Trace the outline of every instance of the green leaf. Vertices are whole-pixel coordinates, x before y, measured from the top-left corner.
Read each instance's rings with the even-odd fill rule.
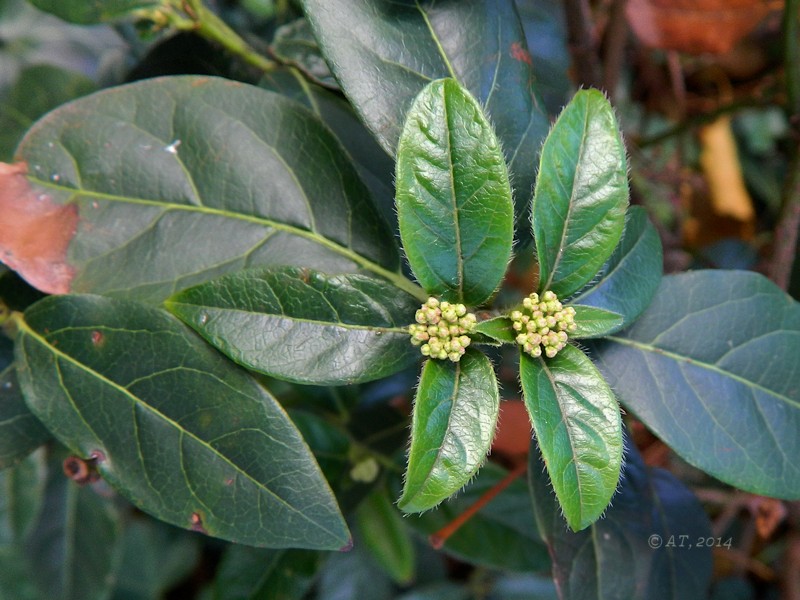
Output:
[[[169,526],[154,519],[137,518],[127,521],[123,535],[123,554],[114,589],[113,600],[130,600],[163,598],[167,591],[190,575],[197,566],[200,555],[200,538],[184,531]]]
[[[321,571],[315,600],[392,600],[396,598],[395,588],[390,580],[374,562],[357,539],[353,550],[346,553],[337,553],[329,558]]]
[[[505,343],[515,343],[515,333],[512,327],[512,321],[507,317],[502,316],[478,322],[474,331],[498,342]]]
[[[467,562],[498,569],[516,571],[541,571],[550,567],[547,550],[536,527],[527,487],[523,479],[517,479],[448,538],[442,548],[445,552]],[[406,517],[406,523],[427,536],[439,530],[460,515],[484,494],[503,479],[508,473],[496,464],[488,462],[461,493],[443,502],[437,510]]]
[[[13,467],[0,472],[0,548],[15,546],[21,546],[38,518],[44,496],[46,469],[46,463],[43,450],[29,454]]]
[[[429,294],[475,306],[485,303],[499,286],[510,258],[513,239],[513,208],[507,170],[498,141],[478,102],[453,79],[432,81],[419,95],[410,109],[400,140],[397,154],[396,199],[400,232],[405,252],[414,275]]]
[[[208,341],[236,362],[257,371],[294,382],[333,385],[379,379],[417,363],[420,356],[418,349],[411,345],[407,327],[419,305],[417,300],[382,280],[361,275],[328,275],[314,271],[289,267],[270,270],[248,270],[231,274],[179,293],[165,303],[168,309],[197,331]]]
[[[368,192],[333,134],[311,112],[282,96],[242,84],[214,78],[174,77],[148,80],[100,92],[74,102],[47,115],[31,129],[18,150],[18,157],[28,163],[32,202],[42,198],[77,206],[79,226],[69,245],[66,261],[74,273],[69,290],[159,302],[177,290],[250,265],[298,265],[334,272],[365,269],[416,291],[398,272],[399,256],[390,231],[373,207]]]
[[[267,75],[259,82],[259,87],[282,94],[304,105],[311,110],[333,131],[352,159],[360,178],[369,188],[373,201],[386,222],[396,229],[396,215],[394,199],[394,162],[360,121],[349,103],[340,96],[326,89],[308,82],[304,76],[295,69],[279,69]]]
[[[502,144],[512,177],[520,216],[527,213],[527,203],[535,178],[536,158],[550,123],[533,85],[535,78],[523,31],[512,0],[463,0],[445,3],[426,0],[303,0],[302,4],[320,46],[344,92],[363,120],[391,156],[395,155],[407,112],[417,94],[432,80],[444,77],[454,77],[477,98],[490,116]]]
[[[604,517],[585,530],[577,533],[566,530],[535,443],[531,448],[528,476],[534,511],[551,556],[553,578],[560,592],[560,597],[575,600],[680,600],[691,598],[705,598],[712,574],[712,556],[710,546],[698,544],[698,540],[706,540],[712,535],[709,521],[702,506],[690,491],[666,470],[646,467],[635,446],[625,445],[626,464],[619,490]]]
[[[355,513],[359,535],[371,555],[394,581],[400,585],[407,585],[414,579],[415,553],[405,520],[401,517],[385,489],[379,488],[372,492],[361,504]]]
[[[0,104],[0,160],[11,160],[16,145],[33,122],[48,111],[70,100],[90,93],[96,89],[96,85],[84,75],[49,65],[33,65],[22,70],[10,91]]]
[[[586,355],[573,346],[567,345],[553,359],[533,358],[523,353],[520,359],[520,374],[525,402],[549,476],[569,527],[576,531],[586,528],[599,518],[606,509],[619,482],[622,457],[622,439],[620,409],[611,390]]]
[[[533,230],[540,268],[540,291],[551,290],[564,299],[577,291],[593,278],[603,264],[611,255],[621,236],[628,199],[628,191],[625,150],[612,108],[602,93],[596,90],[581,90],[562,112],[544,143],[540,157],[539,172],[533,199]]]
[[[52,296],[32,306],[18,322],[17,355],[20,381],[30,408],[58,438],[80,456],[93,458],[101,475],[139,508],[162,520],[236,542],[271,547],[339,548],[348,543],[349,535],[330,490],[307,447],[279,404],[245,372],[233,366],[166,312],[136,303],[91,296]]]
[[[277,29],[270,47],[271,53],[284,65],[291,65],[301,70],[307,77],[320,84],[333,89],[338,89],[338,85],[321,53],[309,24],[305,18],[300,18]]]
[[[64,476],[61,463],[67,455],[62,448],[48,459],[46,483],[42,507],[37,521],[25,541],[25,550],[41,597],[68,600],[91,600],[108,598],[121,557],[121,522],[119,513],[112,503],[102,497],[90,486],[79,486]]]
[[[580,313],[583,307],[593,307],[621,315],[621,322],[606,331],[602,335],[614,333],[633,323],[646,308],[652,300],[660,283],[662,274],[662,250],[659,235],[642,207],[635,206],[628,208],[622,237],[610,258],[601,269],[598,278],[568,302]]]
[[[69,22],[84,24],[90,24],[118,20],[132,16],[134,12],[140,9],[153,9],[166,4],[166,0],[93,0],[88,2],[84,0],[28,0],[35,6],[41,10],[51,13]]]
[[[575,323],[577,327],[575,331],[569,333],[569,337],[576,339],[601,337],[617,331],[622,328],[624,321],[623,316],[616,313],[589,306],[575,305]]]
[[[16,463],[51,438],[50,434],[36,417],[31,413],[26,404],[19,386],[15,367],[13,365],[0,372],[0,469],[4,469]]]
[[[214,581],[212,600],[267,600],[271,598],[279,598],[283,600],[300,600],[305,597],[314,582],[323,557],[319,552],[304,550],[269,550],[236,545],[231,545],[225,551]]]
[[[632,327],[596,347],[598,364],[626,407],[687,462],[732,485],[757,494],[793,499],[800,498],[800,465],[795,459],[800,450],[800,388],[797,384],[800,371],[800,305],[769,281],[756,273],[731,271],[697,271],[664,278],[652,304]]]
[[[499,408],[499,394],[497,382],[491,363],[485,355],[475,349],[469,349],[458,363],[430,359],[424,365],[416,395],[413,412],[410,449],[403,493],[398,503],[399,508],[405,512],[420,512],[432,508],[464,486],[472,477],[484,461],[494,435]]]

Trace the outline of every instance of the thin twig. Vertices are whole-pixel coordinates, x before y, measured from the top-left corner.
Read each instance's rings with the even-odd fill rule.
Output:
[[[609,96],[613,99],[622,68],[627,37],[628,29],[625,13],[625,7],[627,0],[614,0],[609,10],[608,23],[605,36],[603,60],[603,85]]]

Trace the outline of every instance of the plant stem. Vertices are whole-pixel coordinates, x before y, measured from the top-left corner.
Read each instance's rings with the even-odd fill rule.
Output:
[[[181,11],[188,16],[188,20],[181,15],[171,13],[171,22],[177,29],[194,31],[204,37],[217,43],[233,54],[239,57],[247,63],[267,73],[274,71],[279,66],[275,62],[260,54],[246,42],[220,18],[203,4],[202,0],[182,0]]]
[[[591,11],[588,0],[565,0],[565,10],[569,50],[571,54],[578,84],[598,88],[602,86],[601,64],[599,60],[591,22]]]
[[[527,467],[527,462],[522,462],[510,472],[499,482],[488,490],[462,513],[444,527],[429,536],[429,541],[432,547],[439,550],[453,534],[480,510],[526,471]]]
[[[800,47],[798,43],[798,11],[800,7],[800,0],[786,0],[783,19],[784,65],[786,84],[787,101],[785,109],[796,141],[793,155],[790,161],[789,177],[784,188],[781,213],[774,232],[774,242],[773,259],[769,269],[769,275],[774,283],[786,291],[789,287],[793,265],[796,255],[800,222],[800,154],[800,146],[797,141],[800,118]]]

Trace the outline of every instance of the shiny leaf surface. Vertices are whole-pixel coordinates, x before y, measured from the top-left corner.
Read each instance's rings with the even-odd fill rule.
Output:
[[[536,440],[567,523],[575,531],[589,527],[606,509],[619,481],[622,458],[622,439],[620,410],[612,391],[586,355],[573,346],[567,345],[553,359],[533,358],[523,353],[520,359],[520,374],[525,402],[534,428]]]
[[[430,359],[425,363],[415,398],[412,421],[411,442],[404,488],[397,506],[405,512],[420,512],[432,508],[464,486],[472,477],[484,461],[494,434],[499,408],[499,391],[492,365],[485,355],[475,349],[469,349],[458,363]]]
[[[425,87],[411,106],[400,140],[397,154],[396,199],[400,231],[404,249],[414,275],[429,294],[473,306],[481,305],[490,298],[501,282],[510,256],[513,237],[513,208],[507,170],[498,141],[478,102],[453,79],[436,80]]]
[[[596,90],[581,90],[562,112],[548,136],[542,149],[533,201],[533,229],[540,269],[540,291],[551,290],[561,298],[566,298],[588,283],[614,251],[622,233],[625,213],[628,203],[628,189],[625,151],[612,108],[602,93]]]
[[[166,306],[213,345],[237,362],[251,369],[294,382],[334,385],[378,379],[412,365],[420,359],[419,351],[410,342],[407,325],[413,321],[419,301],[382,280],[361,275],[330,276],[306,269],[285,268],[268,270],[249,270],[228,275],[182,292],[167,301]]]
[[[253,379],[227,361],[166,312],[139,304],[93,296],[52,296],[32,306],[18,322],[17,356],[20,381],[31,410],[59,440],[82,458],[93,458],[101,475],[138,507],[164,521],[241,543],[272,547],[292,546],[337,549],[349,542],[347,530],[331,493],[305,443],[278,403]]]
[[[514,186],[519,216],[525,215],[536,172],[536,157],[550,124],[534,88],[533,62],[512,0],[464,0],[441,2],[422,0],[303,0],[303,6],[322,50],[347,97],[389,154],[394,157],[407,112],[417,94],[432,80],[444,77],[454,77],[477,98],[490,116],[505,153]]]
[[[311,112],[282,96],[239,83],[214,78],[172,77],[148,80],[103,91],[55,110],[32,127],[18,150],[17,157],[27,162],[31,190],[27,202],[44,199],[78,208],[77,231],[71,235],[65,260],[71,272],[68,289],[157,302],[180,289],[250,265],[299,265],[340,272],[366,269],[382,276],[402,280],[396,273],[400,260],[389,230],[372,205],[368,192],[334,135]]]

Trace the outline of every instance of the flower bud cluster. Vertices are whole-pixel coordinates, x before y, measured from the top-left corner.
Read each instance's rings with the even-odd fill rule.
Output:
[[[422,354],[436,359],[448,359],[454,362],[458,362],[472,341],[468,334],[473,331],[476,323],[476,318],[474,314],[468,312],[464,304],[454,304],[431,297],[415,313],[416,324],[408,326],[412,344],[419,346]]]
[[[516,335],[516,341],[526,353],[534,357],[539,357],[544,353],[547,357],[552,358],[566,345],[568,338],[568,332],[575,331],[577,327],[574,321],[575,309],[571,307],[564,308],[553,291],[545,291],[540,298],[538,294],[533,293],[523,300],[523,310],[515,310],[510,315]]]

